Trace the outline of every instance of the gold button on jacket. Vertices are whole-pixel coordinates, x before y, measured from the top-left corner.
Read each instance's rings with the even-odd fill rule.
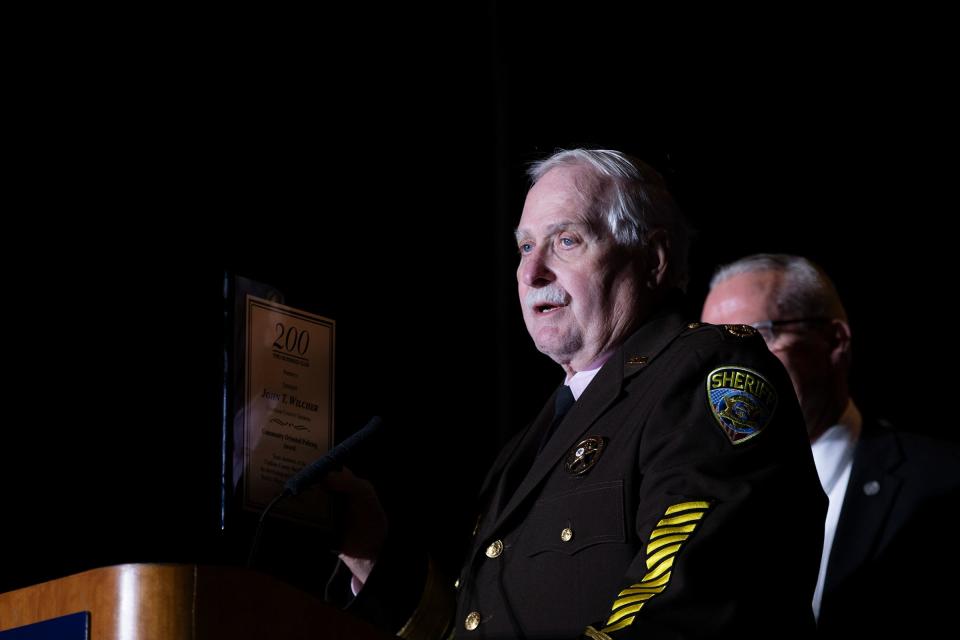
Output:
[[[465,628],[469,631],[473,631],[479,626],[480,622],[480,616],[479,612],[474,611],[469,613],[466,617],[464,624]]]
[[[485,554],[488,558],[495,558],[500,556],[503,550],[503,544],[501,540],[496,540],[487,547]]]

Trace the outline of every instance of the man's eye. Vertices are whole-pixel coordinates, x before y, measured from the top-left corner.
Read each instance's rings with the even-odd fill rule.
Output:
[[[574,247],[577,243],[576,239],[569,237],[562,237],[558,240],[563,247],[568,248]]]
[[[528,243],[521,243],[518,247],[521,254],[526,254],[532,251],[533,245],[527,242]]]

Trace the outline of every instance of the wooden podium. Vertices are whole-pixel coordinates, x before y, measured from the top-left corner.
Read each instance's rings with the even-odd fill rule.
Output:
[[[188,565],[129,564],[92,570],[0,595],[0,631],[83,611],[90,611],[90,640],[167,640],[340,639],[381,640],[392,637],[304,592],[266,575],[235,568]]]

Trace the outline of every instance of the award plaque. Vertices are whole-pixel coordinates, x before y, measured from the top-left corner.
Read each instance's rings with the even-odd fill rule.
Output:
[[[242,390],[238,411],[234,419],[234,478],[242,497],[242,508],[248,511],[261,512],[270,501],[281,492],[287,479],[303,467],[326,453],[333,442],[334,383],[334,321],[305,311],[247,293],[242,300],[245,308]],[[323,492],[308,491],[278,504],[273,513],[301,523],[323,526],[329,522],[329,508]]]

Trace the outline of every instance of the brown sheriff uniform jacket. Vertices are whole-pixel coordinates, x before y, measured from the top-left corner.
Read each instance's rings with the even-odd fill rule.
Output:
[[[813,633],[811,600],[818,570],[826,502],[817,477],[800,411],[785,370],[751,328],[690,324],[670,309],[649,320],[612,355],[538,452],[544,432],[553,420],[553,398],[529,427],[515,437],[496,459],[481,494],[482,515],[460,575],[453,629],[457,638],[609,638],[744,637]],[[358,598],[369,612],[376,591],[392,581],[384,579],[390,561],[385,557]],[[436,594],[423,599],[401,634],[412,638],[427,620]]]

